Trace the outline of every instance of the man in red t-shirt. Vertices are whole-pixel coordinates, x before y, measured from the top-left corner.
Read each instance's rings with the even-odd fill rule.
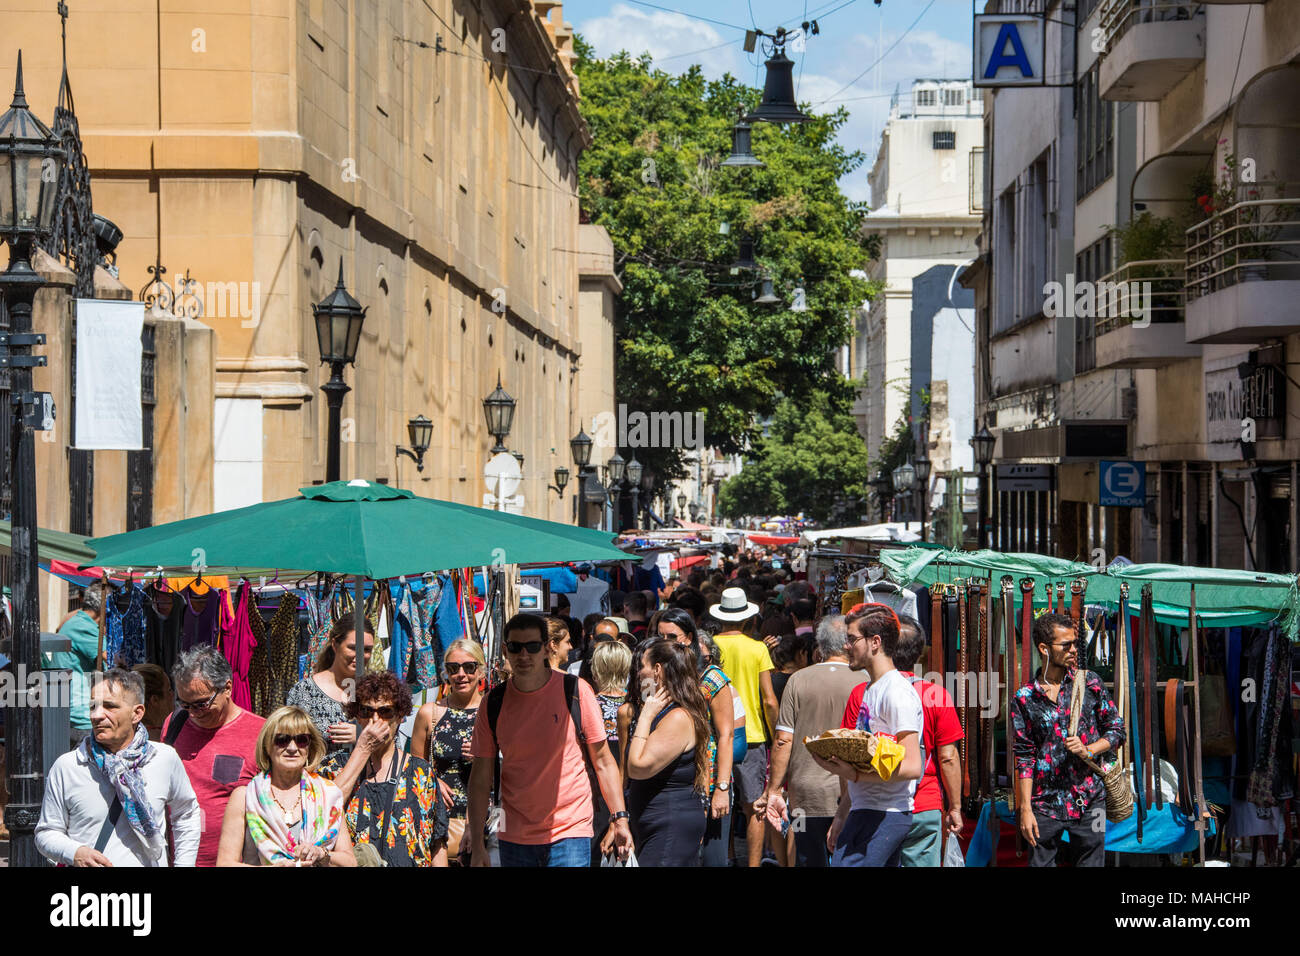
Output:
[[[163,728],[162,740],[173,745],[181,759],[200,804],[201,836],[195,866],[215,866],[226,805],[233,790],[248,784],[256,773],[256,742],[265,722],[263,718],[238,706],[232,699],[233,677],[229,662],[214,646],[201,644],[183,653],[172,670],[176,703],[181,710],[169,717]],[[184,720],[178,729],[174,726],[178,720]]]
[[[900,635],[894,661],[902,676],[910,680],[921,698],[924,723],[923,738],[926,767],[915,794],[911,828],[902,847],[901,865],[905,867],[937,867],[941,865],[941,834],[945,823],[950,834],[955,835],[962,829],[960,756],[957,746],[963,735],[953,701],[943,687],[917,677],[912,672],[926,647],[919,623],[912,618],[899,615]],[[857,719],[866,687],[866,682],[852,690],[840,726],[851,729],[857,726]],[[945,816],[943,809],[945,793],[949,809]]]

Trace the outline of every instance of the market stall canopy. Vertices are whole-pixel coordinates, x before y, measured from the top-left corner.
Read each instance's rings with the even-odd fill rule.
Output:
[[[799,541],[798,536],[788,536],[767,534],[747,533],[746,537],[748,541],[761,547],[778,547],[795,544]]]
[[[81,565],[85,564],[94,558],[94,553],[87,544],[84,536],[39,527],[37,534],[37,545],[38,561],[44,563],[58,561]],[[7,554],[11,551],[12,526],[10,520],[2,520],[0,524],[0,552]]]
[[[995,588],[1003,574],[1015,577],[1017,584],[1022,577],[1034,578],[1034,604],[1044,606],[1046,584],[1067,584],[1078,578],[1087,579],[1086,602],[1118,609],[1121,583],[1128,582],[1130,608],[1136,613],[1143,583],[1153,584],[1153,604],[1157,620],[1172,624],[1187,624],[1192,588],[1195,584],[1197,615],[1203,626],[1224,627],[1257,625],[1280,618],[1291,640],[1300,638],[1300,597],[1296,576],[1230,569],[1209,569],[1161,564],[1113,564],[1106,568],[1034,554],[911,548],[881,553],[880,559],[892,580],[899,584],[948,582],[967,577],[993,578]]]
[[[464,567],[570,561],[624,559],[630,556],[612,545],[609,533],[417,496],[411,492],[360,479],[301,488],[299,496],[86,541],[94,551],[93,562],[108,567],[209,569],[214,572],[272,568],[292,572],[320,572],[377,579]]]
[[[798,540],[802,546],[815,546],[820,542],[828,540],[843,539],[885,542],[915,542],[920,541],[921,522],[902,523],[892,522],[847,528],[804,531]]]

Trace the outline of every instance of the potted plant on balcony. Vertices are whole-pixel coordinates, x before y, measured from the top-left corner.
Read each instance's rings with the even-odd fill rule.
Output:
[[[1152,315],[1167,315],[1177,312],[1179,305],[1176,289],[1182,270],[1171,262],[1161,261],[1182,258],[1184,246],[1184,229],[1175,218],[1155,215],[1148,211],[1143,211],[1121,226],[1111,227],[1109,231],[1118,244],[1118,264],[1141,263],[1131,267],[1125,277],[1128,281],[1139,280],[1152,280]]]
[[[1258,281],[1268,278],[1268,261],[1277,257],[1278,249],[1272,243],[1279,236],[1294,210],[1292,205],[1271,206],[1246,205],[1262,198],[1261,189],[1252,182],[1240,183],[1240,164],[1234,153],[1227,153],[1217,181],[1211,180],[1208,188],[1196,194],[1196,203],[1211,226],[1210,234],[1215,237],[1213,248],[1221,264],[1219,268],[1231,270],[1227,284],[1237,281]],[[1279,182],[1274,186],[1276,198],[1282,198],[1286,192],[1286,184]],[[1194,191],[1205,187],[1203,181],[1194,185]]]

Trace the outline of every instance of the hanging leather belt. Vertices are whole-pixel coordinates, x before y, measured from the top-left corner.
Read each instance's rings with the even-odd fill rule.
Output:
[[[960,756],[962,767],[962,793],[964,801],[970,798],[969,749],[969,740],[970,732],[967,709],[967,687],[966,683],[968,647],[967,618],[967,593],[964,587],[958,590],[958,604],[959,638],[957,664],[957,707],[963,735],[960,746]]]
[[[967,665],[973,681],[969,681],[966,700],[968,725],[973,731],[972,746],[967,750],[970,755],[972,784],[972,797],[978,801],[982,799],[984,786],[983,746],[984,728],[979,707],[981,677],[986,650],[983,630],[981,626],[982,588],[980,582],[971,582],[967,600],[968,619],[966,633],[970,642],[970,649],[967,655]]]
[[[1004,721],[1006,759],[1005,764],[1008,782],[1012,794],[1011,803],[1014,810],[1016,800],[1015,796],[1014,727],[1012,705],[1018,685],[1018,661],[1015,639],[1015,609],[1013,589],[1014,582],[1012,576],[1003,576],[1000,582],[1004,648],[1003,667],[1000,673],[1004,674],[1006,683]]]
[[[1147,804],[1149,809],[1153,802],[1157,809],[1163,809],[1163,800],[1158,785],[1157,759],[1160,754],[1156,736],[1158,732],[1158,717],[1155,700],[1157,692],[1156,679],[1155,626],[1151,585],[1143,585],[1141,596],[1141,624],[1143,655],[1143,732],[1145,751]]]
[[[1176,707],[1178,723],[1176,735],[1177,766],[1179,775],[1179,801],[1185,815],[1195,818],[1197,812],[1193,787],[1195,754],[1193,748],[1193,739],[1189,731],[1191,720],[1190,706],[1186,694],[1186,682],[1178,681],[1176,692]]]
[[[944,674],[954,673],[957,666],[960,629],[960,617],[959,600],[957,594],[953,592],[944,594],[944,628],[943,669]]]
[[[1076,579],[1070,586],[1071,593],[1070,616],[1074,626],[1078,664],[1079,669],[1086,669],[1088,665],[1087,656],[1083,642],[1084,630],[1083,614],[1085,583],[1083,579]]]
[[[981,589],[980,612],[981,635],[985,648],[982,664],[983,680],[980,686],[979,711],[982,716],[983,773],[982,778],[985,799],[993,800],[996,778],[995,769],[995,705],[997,701],[996,680],[997,670],[997,640],[994,617],[990,612],[992,578]]]
[[[1164,695],[1164,704],[1163,725],[1166,747],[1171,763],[1175,763],[1181,757],[1176,750],[1178,713],[1176,709],[1178,697],[1178,685],[1182,682],[1170,679],[1165,682],[1163,691]]]
[[[1136,814],[1136,833],[1138,841],[1142,842],[1145,813],[1143,761],[1139,728],[1139,673],[1135,665],[1135,640],[1132,632],[1130,612],[1128,603],[1129,587],[1127,581],[1120,584],[1120,601],[1119,610],[1121,621],[1120,628],[1129,686],[1129,723],[1126,727],[1129,760],[1131,764]]]
[[[1056,586],[1056,613],[1066,614],[1066,595],[1067,585],[1059,582]]]
[[[941,675],[941,684],[946,671],[943,653],[943,621],[941,613],[942,603],[942,596],[936,586],[931,589],[930,642],[929,669]]]
[[[1052,583],[1050,581],[1046,583],[1047,603],[1047,613],[1054,613],[1055,609],[1054,604],[1054,592]]]
[[[1021,600],[1021,618],[1020,641],[1021,661],[1019,683],[1022,685],[1033,681],[1033,642],[1032,637],[1033,615],[1033,599],[1034,579],[1027,577],[1020,580]]]

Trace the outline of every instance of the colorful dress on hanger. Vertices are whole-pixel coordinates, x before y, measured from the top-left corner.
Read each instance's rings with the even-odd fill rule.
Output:
[[[334,617],[332,611],[336,587],[332,582],[323,595],[318,596],[315,590],[309,587],[298,594],[307,613],[309,633],[309,644],[307,656],[307,666],[310,671],[327,640]]]
[[[297,618],[299,599],[293,592],[285,592],[269,623],[266,622],[260,611],[250,607],[250,622],[257,645],[254,649],[250,664],[250,690],[253,711],[265,717],[285,703],[288,693],[296,681],[297,671],[298,623]]]
[[[128,669],[146,660],[146,641],[145,636],[147,623],[145,614],[146,596],[142,587],[131,584],[128,589],[119,594],[111,595],[106,603],[105,644],[105,660]]]
[[[244,582],[237,593],[233,615],[221,604],[222,631],[221,650],[232,668],[232,699],[237,706],[246,709],[252,709],[252,703],[249,682],[249,674],[252,652],[257,643],[250,622],[251,586]]]

